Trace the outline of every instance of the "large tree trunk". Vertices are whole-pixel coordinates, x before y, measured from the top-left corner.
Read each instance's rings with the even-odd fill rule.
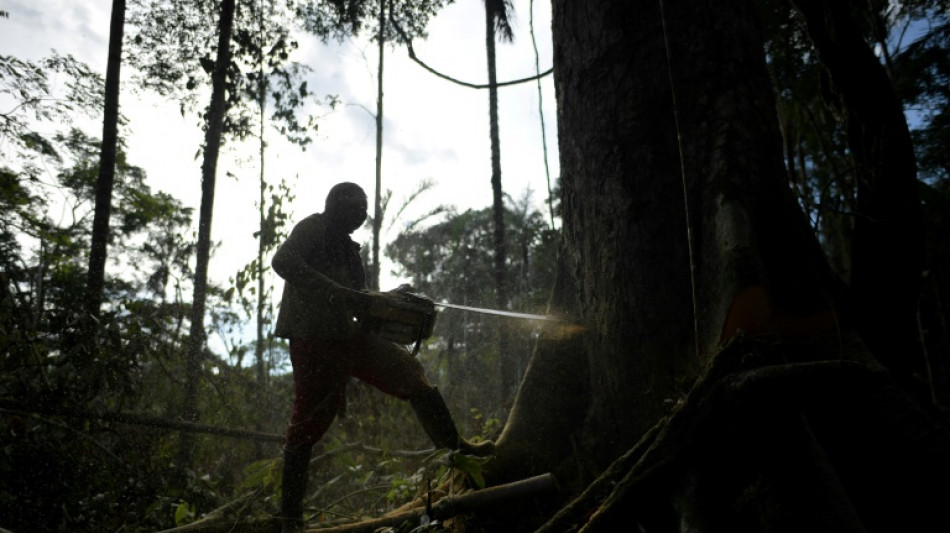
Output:
[[[109,229],[118,140],[119,93],[121,61],[126,5],[125,0],[113,0],[110,27],[110,35],[106,79],[102,142],[98,177],[96,183],[95,206],[89,262],[85,312],[92,323],[89,333],[96,332],[103,297],[105,264],[110,230]]]
[[[879,531],[936,529],[947,520],[933,508],[947,495],[936,480],[950,473],[950,432],[890,380],[848,326],[862,333],[875,326],[863,310],[842,317],[849,294],[830,270],[785,183],[777,121],[752,2],[669,1],[631,3],[605,0],[580,3],[555,0],[553,17],[564,213],[562,272],[553,298],[588,330],[566,342],[548,334],[540,343],[498,446],[492,480],[552,470],[569,489],[577,489],[626,451],[619,477],[597,482],[611,497],[592,499],[547,531],[575,523],[594,505],[602,506],[583,531],[614,531],[639,525],[647,530],[744,531]],[[906,147],[900,131],[885,133],[878,120],[900,127],[891,107],[882,106],[882,119],[855,103],[864,115],[851,125],[856,158],[868,166],[866,211],[886,212],[882,191],[893,195],[896,216],[867,231],[886,250],[902,229],[913,231],[914,203],[907,177]],[[917,259],[912,256],[902,270],[892,271],[899,288],[884,294],[895,313],[907,312],[906,292]],[[855,272],[867,267],[883,283],[877,255],[855,254]],[[914,342],[904,334],[904,343],[879,344],[875,353],[896,356]],[[719,345],[743,331],[759,336],[738,342],[711,361]],[[867,77],[864,93],[882,96],[881,78]],[[914,251],[914,235],[895,249]],[[874,330],[872,344],[886,332]],[[843,39],[844,29],[827,32]]]
[[[202,354],[206,337],[204,321],[207,293],[207,280],[211,243],[211,230],[217,162],[221,143],[226,106],[225,95],[228,69],[230,64],[230,45],[235,9],[235,0],[223,0],[221,6],[217,52],[212,78],[212,93],[207,115],[207,123],[203,156],[201,189],[202,193],[200,206],[196,264],[192,305],[190,316],[190,333],[186,356],[184,397],[181,416],[186,421],[198,421],[198,407],[197,396]],[[190,463],[194,439],[187,433],[182,433],[180,445],[179,466],[183,471]]]
[[[564,213],[564,260],[573,281],[560,286],[577,294],[573,317],[590,328],[580,346],[588,370],[590,398],[575,397],[574,405],[588,404],[586,417],[574,435],[590,462],[580,474],[589,476],[635,443],[687,391],[714,348],[741,329],[754,333],[777,333],[788,336],[819,334],[834,329],[833,280],[819,249],[785,183],[780,136],[752,3],[743,1],[725,10],[718,2],[619,2],[603,0],[585,4],[555,1],[553,19]],[[541,344],[499,446],[499,457],[518,447],[507,435],[536,435],[538,440],[559,432],[572,433],[571,421],[546,425],[543,417],[518,417],[533,389],[576,390],[575,375],[557,377],[538,372],[546,359],[563,356]],[[535,465],[543,470],[558,464]]]
[[[939,504],[950,496],[943,479],[950,474],[950,434],[944,420],[921,407],[874,359],[858,334],[880,322],[864,322],[866,312],[845,315],[849,293],[832,273],[786,184],[777,122],[753,1],[665,0],[643,2],[554,0],[553,20],[564,214],[562,268],[552,300],[587,330],[566,340],[545,333],[531,364],[488,471],[492,481],[553,471],[569,494],[577,494],[595,474],[604,473],[542,531],[564,531],[585,523],[583,531],[921,531],[946,529],[947,519]],[[886,152],[902,146],[866,118],[859,125],[863,150],[876,155],[878,165],[900,167],[867,183],[892,193],[898,217],[871,233],[886,251],[897,226],[911,231],[912,207],[900,152],[891,161]],[[907,311],[897,289],[890,300],[896,313]],[[880,267],[856,264],[877,257],[855,254],[855,270]],[[914,341],[889,343],[895,357]],[[911,276],[901,269],[896,283],[903,287]],[[880,95],[877,85],[864,91]]]

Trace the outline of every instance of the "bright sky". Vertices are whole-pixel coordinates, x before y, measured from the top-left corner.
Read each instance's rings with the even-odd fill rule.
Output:
[[[491,206],[488,91],[462,87],[434,77],[410,60],[405,48],[387,49],[385,69],[383,189],[393,189],[395,206],[424,179],[434,180],[438,186],[413,205],[418,214],[442,202],[463,209]],[[321,120],[318,138],[304,153],[271,137],[265,168],[271,183],[284,176],[295,186],[296,200],[291,207],[296,221],[322,208],[327,189],[338,181],[353,181],[363,186],[372,201],[375,185],[375,121],[376,97],[377,47],[366,39],[326,45],[305,36],[296,59],[314,68],[309,87],[318,94],[336,94],[344,105]],[[203,140],[196,115],[181,116],[177,104],[131,90],[125,84],[120,99],[121,111],[130,119],[129,160],[147,171],[151,187],[171,194],[197,210],[200,199],[200,158],[194,158]],[[33,60],[49,55],[51,49],[73,55],[105,75],[111,0],[9,0],[0,4],[10,17],[0,20],[0,53]],[[219,163],[212,238],[222,244],[211,261],[211,280],[222,284],[255,255],[256,244],[252,236],[257,224],[258,168],[256,143],[241,146],[231,143]],[[502,180],[504,191],[517,199],[530,187],[534,204],[542,210],[547,193],[536,82],[499,89]],[[487,82],[483,0],[457,0],[431,21],[428,40],[413,43],[418,56],[429,65],[453,77],[474,83]],[[499,82],[534,75],[535,62],[529,29],[529,0],[515,0],[515,43],[497,46]],[[542,80],[544,111],[552,184],[558,175],[555,100],[551,75]],[[552,65],[549,2],[534,2],[534,23],[542,72]],[[400,281],[388,275],[388,266],[384,263],[383,289]],[[399,225],[383,237],[383,244],[397,235]],[[86,131],[101,137],[101,125]],[[363,232],[356,239],[369,242],[369,233]],[[241,179],[227,178],[228,170]],[[126,69],[122,81],[130,79]]]

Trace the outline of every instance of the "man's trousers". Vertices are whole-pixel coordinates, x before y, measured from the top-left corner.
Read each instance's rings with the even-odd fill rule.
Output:
[[[407,400],[432,389],[427,381],[421,363],[403,347],[370,334],[359,334],[351,338],[343,340],[305,338],[290,338],[290,351],[293,373],[295,396],[291,418],[286,435],[286,449],[297,449],[311,446],[320,439],[330,426],[345,400],[346,383],[350,377],[355,377],[395,397]]]

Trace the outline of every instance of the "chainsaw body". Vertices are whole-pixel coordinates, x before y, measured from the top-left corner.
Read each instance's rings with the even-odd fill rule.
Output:
[[[369,307],[360,319],[361,326],[366,330],[384,339],[400,344],[407,345],[414,344],[413,355],[418,353],[422,342],[432,334],[436,317],[435,302],[424,296],[404,291],[397,290],[380,294],[381,297],[373,298]]]

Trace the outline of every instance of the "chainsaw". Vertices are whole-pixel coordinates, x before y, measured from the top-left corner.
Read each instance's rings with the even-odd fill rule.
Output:
[[[373,298],[369,307],[360,318],[362,328],[392,342],[406,345],[415,344],[411,354],[417,355],[423,341],[432,335],[437,314],[436,307],[450,308],[454,309],[521,319],[547,321],[557,321],[557,319],[549,316],[474,307],[434,301],[426,296],[411,292],[409,285],[403,285],[394,290],[379,294],[382,298]]]
[[[405,345],[414,344],[412,355],[417,354],[424,340],[431,336],[435,325],[436,313],[434,302],[430,298],[399,289],[389,292],[379,293],[377,297],[372,299],[370,305],[360,318],[360,324],[363,329],[392,342]]]

